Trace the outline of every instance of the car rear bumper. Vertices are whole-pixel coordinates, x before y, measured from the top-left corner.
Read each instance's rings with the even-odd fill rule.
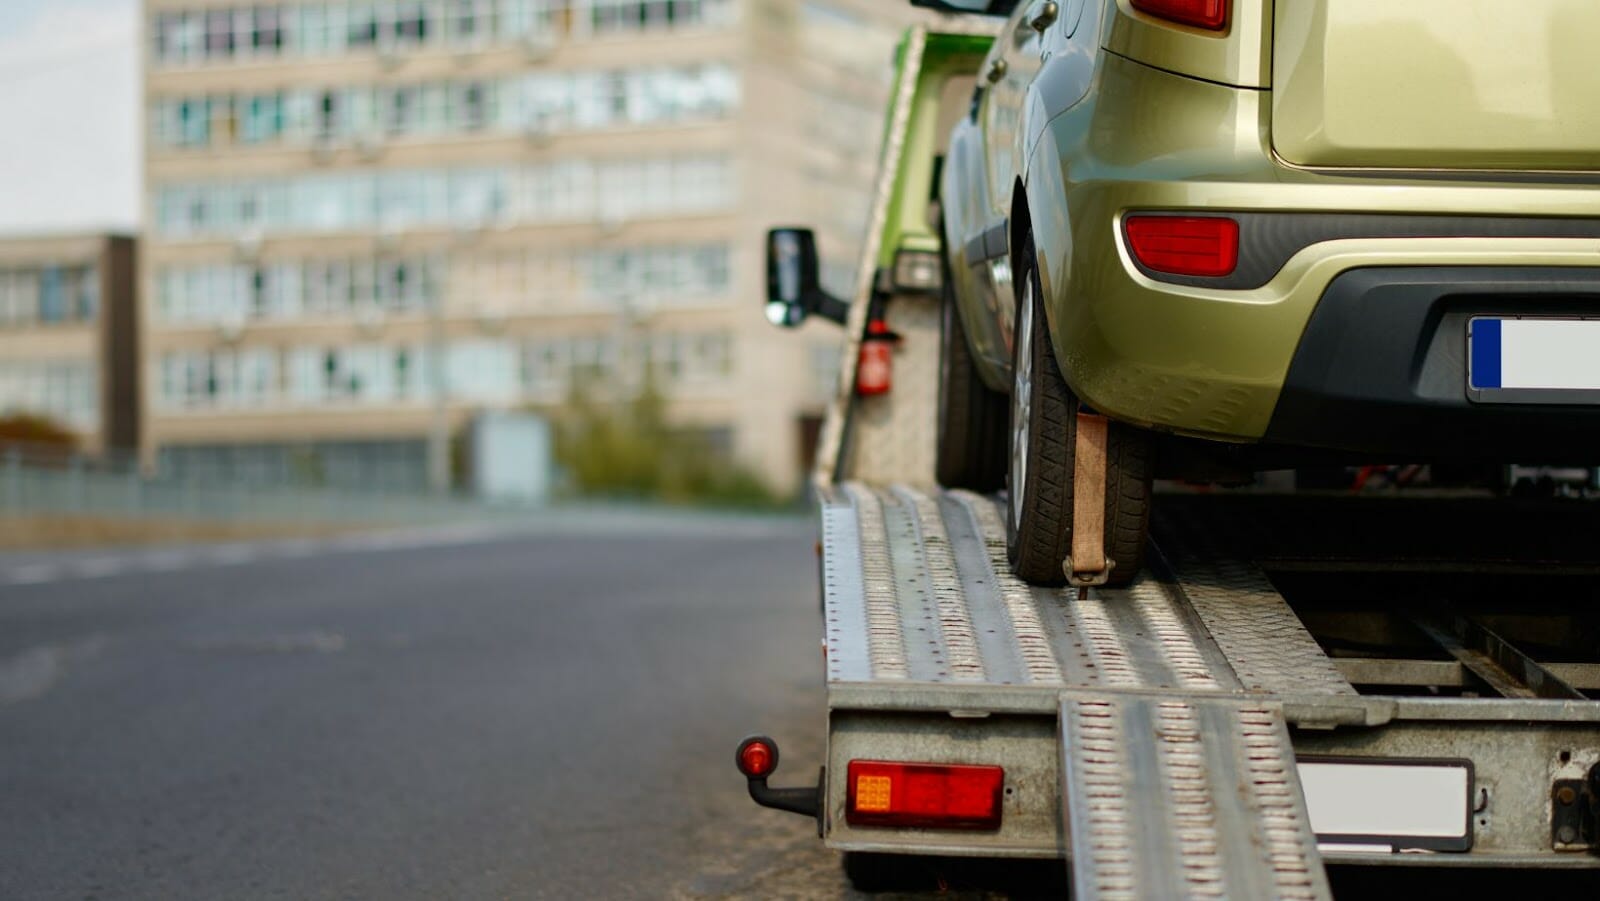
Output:
[[[1469,391],[1467,373],[1468,322],[1475,316],[1600,317],[1600,268],[1459,267],[1359,268],[1339,274],[1322,294],[1299,341],[1264,439],[1273,444],[1334,449],[1406,460],[1484,460],[1538,462],[1584,462],[1595,459],[1600,443],[1600,405],[1583,396],[1544,403],[1495,402]]]
[[[1069,385],[1086,403],[1120,420],[1180,435],[1246,443],[1292,438],[1316,446],[1421,450],[1428,441],[1367,442],[1359,419],[1349,420],[1335,433],[1277,417],[1298,348],[1324,298],[1347,272],[1420,268],[1497,271],[1600,270],[1600,199],[1592,177],[1311,171],[1287,165],[1268,146],[1270,94],[1199,82],[1108,55],[1097,93],[1049,121],[1029,156],[1026,197],[1046,312],[1058,363]],[[1220,279],[1172,277],[1144,269],[1132,258],[1123,235],[1123,219],[1134,212],[1235,217],[1241,225],[1239,268]],[[1134,115],[1157,97],[1164,115]]]
[[[1435,457],[1458,454],[1469,437],[1485,455],[1497,447],[1486,438],[1503,423],[1566,429],[1589,415],[1590,407],[1483,404],[1467,400],[1465,385],[1466,314],[1600,316],[1600,256],[1591,237],[1367,237],[1320,241],[1296,252],[1270,279],[1256,287],[1214,287],[1161,282],[1139,270],[1120,241],[1102,255],[1115,261],[1077,284],[1096,288],[1058,305],[1054,334],[1064,377],[1085,402],[1115,418],[1144,426],[1200,438]],[[1538,448],[1543,432],[1533,428],[1522,442],[1508,435],[1498,447]],[[1405,429],[1414,416],[1430,422],[1425,428]],[[1418,382],[1426,356],[1430,381]],[[1441,311],[1462,311],[1444,324]]]

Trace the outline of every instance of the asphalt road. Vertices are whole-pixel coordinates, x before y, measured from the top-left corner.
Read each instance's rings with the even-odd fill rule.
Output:
[[[821,764],[822,715],[814,533],[811,521],[617,514],[510,534],[486,529],[209,547],[0,555],[0,898],[830,898],[851,896],[835,855],[822,848],[809,821],[751,805],[732,763],[732,748],[750,730],[768,731],[783,744],[782,778],[801,781]]]

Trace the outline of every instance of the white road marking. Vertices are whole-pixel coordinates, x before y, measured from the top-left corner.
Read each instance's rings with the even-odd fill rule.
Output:
[[[203,555],[208,562],[224,565],[239,564],[252,562],[259,558],[261,549],[250,545],[224,545],[207,549]]]
[[[384,552],[461,544],[516,535],[515,530],[474,526],[371,533],[318,539],[302,538],[183,547],[20,564],[7,569],[0,561],[0,585],[30,585],[104,578],[133,573],[174,572],[193,569],[243,565],[271,559],[296,559],[343,554]]]
[[[127,570],[133,558],[117,556],[99,557],[73,561],[68,566],[69,572],[81,578],[95,578],[118,574]]]
[[[115,554],[62,558],[9,565],[0,556],[0,586],[31,585],[112,577],[127,574],[163,573],[247,564],[263,561],[462,546],[485,542],[550,537],[580,538],[640,530],[680,536],[689,534],[733,540],[770,537],[793,529],[793,524],[777,520],[752,519],[671,521],[670,517],[649,513],[636,514],[587,511],[551,517],[547,520],[508,524],[467,523],[316,538],[297,538],[133,550]]]
[[[194,554],[187,550],[158,552],[141,557],[136,561],[139,569],[149,572],[157,572],[181,570],[191,566],[194,560]]]
[[[36,563],[19,566],[6,574],[6,581],[12,584],[33,584],[56,581],[62,578],[65,571],[59,564],[51,563]]]

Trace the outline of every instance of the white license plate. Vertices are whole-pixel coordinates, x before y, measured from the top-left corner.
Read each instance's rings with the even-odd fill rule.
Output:
[[[1470,764],[1464,761],[1362,760],[1347,758],[1299,758],[1297,767],[1314,833],[1325,851],[1384,852],[1413,849],[1466,852],[1472,845],[1471,804],[1473,773]]]
[[[1503,318],[1479,317],[1469,321],[1468,383],[1470,388],[1485,392],[1512,391],[1600,391],[1600,319]]]

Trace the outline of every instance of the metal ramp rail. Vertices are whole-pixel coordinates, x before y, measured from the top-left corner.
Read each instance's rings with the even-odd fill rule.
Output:
[[[1315,899],[1330,896],[1301,792],[1284,717],[1283,697],[1326,708],[1338,719],[1359,720],[1357,694],[1261,573],[1244,562],[1222,560],[1177,567],[1157,555],[1140,581],[1125,589],[1096,589],[1080,601],[1075,590],[1031,588],[1008,573],[1002,512],[992,499],[961,491],[928,493],[902,485],[884,489],[849,482],[823,499],[824,575],[828,703],[831,710],[948,710],[954,714],[1031,713],[1057,716],[1060,757],[1060,830],[1080,898],[1214,897]]]

